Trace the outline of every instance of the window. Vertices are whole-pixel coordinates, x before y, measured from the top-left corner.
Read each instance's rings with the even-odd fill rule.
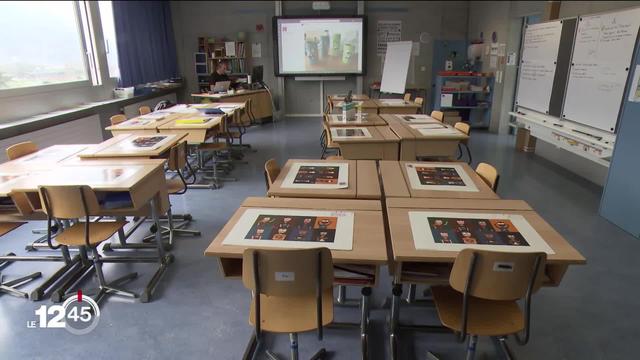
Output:
[[[85,53],[78,21],[76,2],[72,1],[10,1],[0,3],[0,33],[5,35],[0,43],[0,90],[12,89],[83,81],[88,81],[88,76]]]
[[[112,1],[99,1],[99,10],[105,44],[105,48],[107,57],[107,61],[109,73],[109,77],[114,78],[119,78],[120,74],[118,60],[115,26],[114,22]]]

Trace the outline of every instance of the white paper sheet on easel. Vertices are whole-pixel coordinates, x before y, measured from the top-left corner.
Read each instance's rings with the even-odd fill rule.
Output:
[[[384,93],[390,93],[403,94],[405,90],[412,48],[412,41],[402,41],[400,42],[391,42],[387,44],[387,49],[383,71],[380,91]]]

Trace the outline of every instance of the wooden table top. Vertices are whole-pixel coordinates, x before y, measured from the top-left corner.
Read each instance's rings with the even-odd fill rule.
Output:
[[[329,114],[325,115],[325,119],[330,127],[362,126],[384,126],[388,124],[382,117],[377,114],[367,113],[361,113],[361,119],[354,119],[346,121],[342,121],[342,114]]]
[[[320,160],[298,159],[289,159],[272,185],[268,192],[268,196],[285,197],[308,198],[333,198],[356,199],[380,199],[381,196],[377,170],[375,161],[367,160]],[[294,164],[306,164],[304,163],[327,164],[325,165],[340,164],[348,164],[348,187],[339,189],[325,189],[293,188],[283,187],[283,183],[291,171],[294,171]]]
[[[360,106],[362,108],[378,108],[379,106],[374,100],[368,99],[364,99],[366,100],[354,100],[353,102]],[[339,108],[340,108],[343,102],[342,100],[331,100],[333,104],[334,107]]]
[[[331,250],[334,262],[339,263],[367,264],[381,265],[387,263],[387,254],[381,207],[381,202],[372,200],[317,199],[307,199],[275,198],[268,198],[248,197],[240,207],[217,235],[205,251],[205,256],[214,256],[224,258],[242,258],[243,251],[248,247],[235,245],[222,245],[223,241],[246,210],[252,208],[276,208],[302,210],[327,210],[354,211],[353,245],[351,250]]]
[[[423,106],[412,101],[406,101],[402,99],[374,99],[376,105],[381,108],[420,108]]]
[[[164,117],[156,119],[146,117],[150,114],[140,116],[130,119],[116,125],[112,125],[105,128],[106,131],[116,131],[139,130],[156,130],[158,126],[170,121],[181,117],[186,114],[174,113],[163,113]],[[149,113],[154,114],[156,113]]]
[[[159,131],[166,130],[181,129],[211,129],[220,125],[221,122],[225,115],[199,115],[197,116],[193,116],[191,117],[206,118],[210,118],[210,120],[206,122],[202,123],[179,123],[178,121],[182,119],[186,119],[189,117],[182,117],[165,122],[157,127]]]
[[[82,158],[98,158],[121,157],[158,157],[164,153],[186,136],[186,134],[120,134],[109,139],[95,146],[81,152],[77,155]],[[148,138],[151,137],[164,137],[157,145],[146,147],[140,147],[133,145],[133,141],[142,138]]]
[[[335,94],[333,95],[329,95],[329,101],[342,101],[346,98],[346,94]],[[352,100],[368,100],[370,99],[368,95],[364,94],[352,94]]]
[[[468,136],[451,126],[440,122],[436,123],[420,124],[412,124],[403,120],[397,115],[383,114],[382,117],[397,136],[402,140],[465,140],[469,138]],[[415,127],[426,127],[428,126],[439,126],[435,129],[427,129],[424,134]]]
[[[372,136],[369,138],[335,138],[329,133],[332,141],[338,144],[347,144],[370,143],[375,143],[398,142],[399,138],[392,132],[389,126],[368,126],[363,128],[367,129]],[[337,128],[343,128],[341,127],[331,127],[330,130]],[[358,128],[358,126],[353,126],[354,128]]]
[[[192,97],[203,98],[214,98],[212,99],[221,98],[227,98],[237,96],[249,95],[254,94],[265,92],[268,90],[264,89],[259,89],[255,90],[242,90],[236,91],[232,94],[225,93],[223,94],[196,93],[191,94]]]
[[[420,198],[387,198],[386,203],[388,211],[388,217],[394,260],[400,262],[406,261],[423,262],[438,262],[453,263],[459,251],[420,250],[416,250],[414,242],[408,212],[415,211],[449,212],[472,213],[492,213],[522,215],[555,253],[548,255],[547,263],[552,264],[586,264],[586,259],[524,201],[518,200],[436,199],[425,200]]]
[[[499,197],[477,174],[467,163],[461,162],[429,162],[407,161],[380,161],[379,167],[385,194],[387,197],[410,198],[438,198],[461,199],[499,199]],[[412,164],[430,166],[448,167],[455,166],[457,172],[460,168],[465,174],[460,174],[463,180],[471,180],[477,191],[434,190],[420,189],[415,189],[411,184],[406,164]]]
[[[66,145],[54,145],[40,150],[34,153],[23,156],[17,159],[11,160],[0,164],[0,174],[22,174],[31,172],[51,169],[57,166],[57,163],[76,156],[80,152],[90,148],[93,144],[70,144]]]

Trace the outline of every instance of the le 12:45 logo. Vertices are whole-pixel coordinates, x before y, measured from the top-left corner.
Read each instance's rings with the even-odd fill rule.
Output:
[[[38,318],[38,320],[27,321],[27,327],[32,328],[63,328],[73,334],[82,335],[89,333],[97,326],[100,318],[100,310],[98,304],[91,298],[87,296],[83,296],[80,290],[77,294],[69,298],[61,305],[54,305],[50,306],[44,305],[35,310],[35,314]]]

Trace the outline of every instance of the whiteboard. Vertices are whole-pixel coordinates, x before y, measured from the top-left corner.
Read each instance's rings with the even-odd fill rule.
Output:
[[[573,53],[572,62],[562,116],[566,119],[609,132],[614,132],[619,113],[640,24],[640,7],[628,10],[581,17],[578,26]]]
[[[548,114],[556,70],[558,53],[563,25],[561,20],[556,21],[537,24],[527,26],[524,38],[521,67],[519,73],[519,79],[517,97],[517,105]]]
[[[387,47],[383,70],[380,92],[403,94],[405,89],[412,46],[412,41],[402,41],[400,42],[391,42],[387,43]]]

